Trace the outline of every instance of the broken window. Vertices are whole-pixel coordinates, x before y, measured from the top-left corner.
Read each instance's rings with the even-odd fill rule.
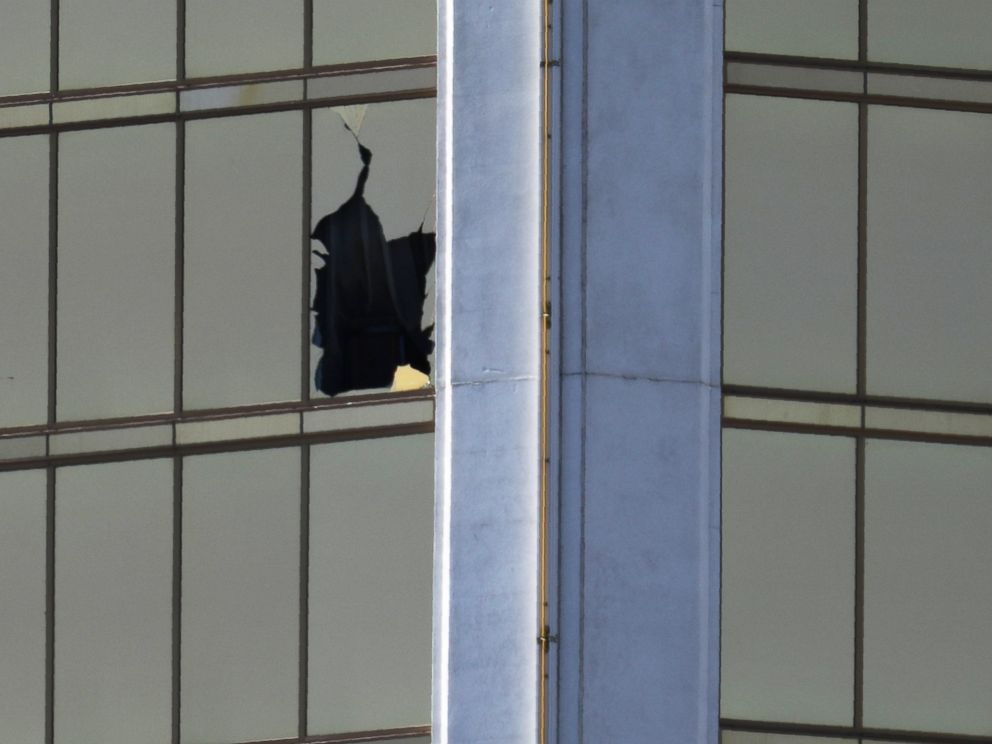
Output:
[[[382,388],[407,389],[429,385],[433,344],[432,302],[427,314],[424,306],[431,293],[429,274],[435,257],[435,234],[424,227],[433,203],[433,172],[395,152],[396,145],[402,143],[403,111],[389,110],[387,103],[375,111],[382,124],[368,138],[375,141],[376,133],[391,134],[382,162],[373,159],[373,149],[361,134],[367,107],[359,106],[336,110],[336,128],[354,138],[349,152],[361,168],[353,183],[351,194],[336,209],[318,220],[311,237],[321,243],[323,249],[313,251],[318,260],[314,276],[312,344],[322,350],[314,372],[314,389],[331,396],[354,390]],[[385,208],[396,213],[381,217],[376,208],[379,198],[366,196],[372,173],[386,173],[377,180],[386,190],[378,193]],[[334,186],[340,192],[345,166],[335,169],[339,178]],[[321,151],[315,146],[315,171],[321,167]],[[419,220],[410,209],[414,205],[422,211]]]

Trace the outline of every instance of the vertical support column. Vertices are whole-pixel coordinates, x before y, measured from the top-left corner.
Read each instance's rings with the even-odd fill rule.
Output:
[[[541,3],[530,0],[505,0],[486,4],[439,1],[439,179],[438,332],[434,680],[433,741],[439,744],[469,744],[495,741],[526,744],[536,741],[538,682],[538,583],[540,306],[540,179]]]
[[[572,744],[674,742],[716,743],[718,734],[721,237],[722,151],[722,4],[717,0],[605,3],[565,0],[563,21],[562,270],[562,331],[558,741]]]

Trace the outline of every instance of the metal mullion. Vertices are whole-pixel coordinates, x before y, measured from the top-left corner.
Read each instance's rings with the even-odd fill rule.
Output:
[[[298,736],[302,739],[307,736],[308,726],[309,633],[309,565],[310,521],[310,445],[304,442],[300,448],[300,565],[299,588],[299,639]]]
[[[855,557],[854,637],[854,647],[853,670],[854,674],[853,705],[853,725],[859,729],[863,726],[864,676],[864,632],[865,610],[865,468],[866,436],[862,434],[856,438],[855,447]],[[865,411],[862,407],[862,428],[865,422]]]
[[[59,77],[59,57],[60,35],[60,0],[51,0],[50,25],[50,93],[55,94],[59,89],[60,84]]]
[[[304,0],[304,15],[303,19],[304,27],[304,69],[310,71],[313,67],[313,32],[314,10],[313,0]]]
[[[862,101],[858,106],[857,202],[857,274],[856,341],[857,345],[856,358],[856,390],[859,398],[864,399],[867,395],[867,247],[868,191],[868,104]]]
[[[48,280],[48,344],[47,377],[48,384],[47,397],[47,423],[49,428],[55,425],[57,410],[57,312],[58,270],[58,213],[59,143],[59,134],[52,131],[49,135],[49,192],[48,196],[49,208]]]
[[[50,464],[46,469],[46,597],[45,624],[45,743],[54,744],[54,713],[55,641],[55,520],[56,470]]]
[[[177,418],[183,413],[184,328],[185,244],[185,178],[186,136],[185,121],[179,120],[175,123],[176,131],[175,183],[175,202],[174,206],[175,220],[174,291],[174,382],[173,413]]]
[[[186,80],[186,20],[187,16],[186,7],[186,0],[177,0],[176,49],[176,76],[177,82],[181,83]]]
[[[302,194],[301,255],[301,284],[300,357],[301,363],[300,400],[305,402],[310,400],[310,311],[311,279],[310,226],[312,218],[312,161],[313,139],[313,111],[308,109],[302,112],[303,125],[302,140]]]
[[[182,611],[182,531],[183,517],[182,513],[183,503],[182,493],[183,485],[183,457],[178,454],[173,457],[173,486],[172,603],[172,698],[171,702],[172,744],[181,744],[181,687],[182,635],[181,631]]]
[[[859,62],[866,63],[868,59],[867,50],[868,6],[868,0],[859,0],[858,7],[858,58]]]

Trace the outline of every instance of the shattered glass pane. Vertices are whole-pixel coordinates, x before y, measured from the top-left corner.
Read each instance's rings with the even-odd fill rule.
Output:
[[[430,384],[433,346],[434,243],[434,100],[426,100],[324,110],[314,113],[314,216],[316,223],[312,236],[321,246],[314,251],[311,293],[313,301],[312,392],[333,395],[357,390],[414,389]]]

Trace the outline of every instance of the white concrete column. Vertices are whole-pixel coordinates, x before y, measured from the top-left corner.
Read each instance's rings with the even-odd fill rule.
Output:
[[[561,316],[560,562],[557,740],[560,744],[716,743],[718,735],[719,548],[721,88],[722,6],[713,0],[563,0]]]
[[[540,207],[540,3],[533,0],[439,0],[439,204],[436,509],[433,741],[439,744],[490,742],[530,744],[536,740],[537,674],[539,457]]]

